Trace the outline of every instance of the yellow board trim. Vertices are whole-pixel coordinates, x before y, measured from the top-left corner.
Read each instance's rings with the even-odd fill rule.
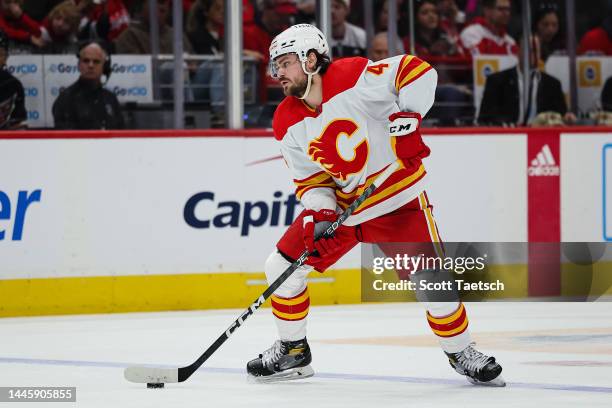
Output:
[[[0,317],[38,316],[47,315],[108,313],[237,308],[243,309],[260,296],[266,287],[264,273],[205,273],[197,274],[117,276],[95,277],[22,279],[0,280]],[[314,272],[309,276],[331,278],[331,282],[309,282],[308,287],[312,305],[361,304],[361,270],[355,269],[327,270],[323,275]],[[506,289],[503,293],[493,292],[488,298],[494,299],[527,297],[528,277],[526,264],[510,265],[488,265],[487,279],[491,281],[498,279],[505,283]],[[590,293],[597,295],[612,295],[612,262],[600,262],[589,281]],[[584,269],[575,265],[565,263],[562,267],[562,296],[576,295],[575,290],[584,286]],[[414,297],[402,292],[388,294],[384,301],[415,301]],[[364,296],[373,290],[364,286]]]

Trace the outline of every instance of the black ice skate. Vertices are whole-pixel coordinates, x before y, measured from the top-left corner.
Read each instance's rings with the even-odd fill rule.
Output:
[[[465,375],[468,381],[476,385],[484,385],[489,386],[504,387],[506,384],[504,380],[500,375],[502,371],[502,367],[496,362],[494,357],[488,356],[478,351],[471,344],[462,351],[457,353],[446,353],[449,359],[451,366],[460,374]]]
[[[277,341],[272,345],[270,349],[266,350],[257,358],[252,360],[247,363],[247,370],[249,379],[258,382],[269,382],[284,381],[312,377],[314,372],[310,365],[312,358],[309,346],[305,338],[297,341]]]

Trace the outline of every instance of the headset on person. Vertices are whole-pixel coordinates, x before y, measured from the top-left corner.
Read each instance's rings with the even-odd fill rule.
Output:
[[[108,82],[112,73],[111,51],[109,46],[106,42],[98,40],[88,40],[79,42],[78,47],[76,54],[77,59],[80,61],[80,52],[86,47],[92,44],[97,44],[103,50],[106,55],[103,67],[103,74],[106,78],[104,82]]]

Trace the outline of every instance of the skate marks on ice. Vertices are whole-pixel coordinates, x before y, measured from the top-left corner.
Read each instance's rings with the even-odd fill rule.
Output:
[[[373,375],[348,373],[341,373],[319,372],[315,371],[314,379],[321,380],[334,380],[354,382],[379,382],[436,385],[444,385],[474,387],[467,383],[465,379],[460,378],[454,379],[420,377],[408,376]],[[39,359],[0,357],[0,365],[6,364],[75,367],[108,368],[123,369],[129,366],[138,365],[165,368],[171,368],[174,366],[159,364],[146,364],[123,362],[86,361],[68,360]],[[612,394],[612,387],[589,386],[565,384],[550,384],[519,382],[508,382],[507,387],[520,389],[566,391]],[[216,374],[240,376],[246,378],[245,369],[213,367],[201,367],[195,374]],[[141,385],[129,384],[125,383],[131,387],[142,389]],[[121,372],[117,371],[117,375],[121,376]],[[237,377],[236,382],[242,382]]]

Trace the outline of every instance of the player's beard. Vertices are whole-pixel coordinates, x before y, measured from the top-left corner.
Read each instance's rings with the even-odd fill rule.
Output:
[[[306,90],[307,86],[307,77],[306,77],[299,80],[297,80],[294,84],[289,86],[284,92],[286,96],[302,97],[304,94]]]

